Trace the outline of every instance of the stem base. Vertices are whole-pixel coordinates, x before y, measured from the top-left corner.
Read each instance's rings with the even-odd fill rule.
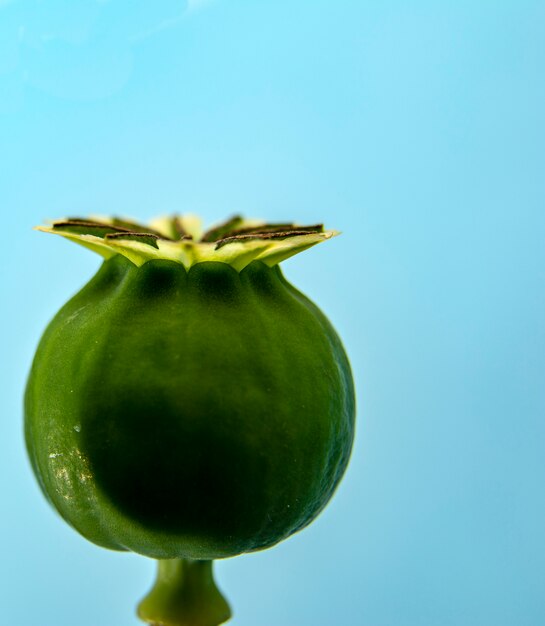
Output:
[[[213,562],[186,559],[159,560],[157,579],[152,589],[140,603],[137,610],[138,616],[145,622],[154,626],[218,626],[232,617],[230,607],[215,584],[212,568]]]

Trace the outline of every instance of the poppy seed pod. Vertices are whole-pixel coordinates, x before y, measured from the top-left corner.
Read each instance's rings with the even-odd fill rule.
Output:
[[[104,263],[89,283],[60,310],[44,333],[32,365],[25,396],[25,433],[31,464],[47,499],[67,522],[90,541],[113,550],[128,550],[160,560],[157,584],[139,606],[139,616],[148,623],[178,626],[215,626],[230,618],[230,609],[212,581],[212,560],[270,547],[309,524],[328,503],[346,468],[353,441],[355,407],[354,388],[348,359],[336,332],[321,311],[282,277],[279,262],[336,234],[319,225],[267,224],[236,217],[202,234],[197,220],[189,215],[158,219],[147,226],[115,218],[67,219],[39,229],[65,236],[103,255]]]

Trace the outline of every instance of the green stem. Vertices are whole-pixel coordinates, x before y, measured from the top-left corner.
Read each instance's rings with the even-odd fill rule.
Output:
[[[140,603],[137,610],[139,618],[154,626],[219,626],[231,617],[230,607],[215,584],[212,569],[213,562],[185,559],[158,560],[158,572],[156,582],[148,594]]]

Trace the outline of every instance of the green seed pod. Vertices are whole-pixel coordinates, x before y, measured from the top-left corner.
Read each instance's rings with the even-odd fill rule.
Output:
[[[269,547],[308,525],[328,503],[345,470],[353,441],[355,405],[353,383],[348,360],[337,334],[318,308],[285,280],[277,263],[336,234],[323,228],[253,222],[237,217],[201,235],[195,218],[175,216],[144,226],[118,219],[65,219],[40,230],[56,233],[101,253],[105,261],[93,279],[59,311],[45,332],[34,359],[25,396],[25,434],[31,464],[47,499],[67,522],[90,541],[110,549],[132,551],[160,560],[158,582],[139,608],[139,616],[150,623],[177,626],[216,626],[230,617],[229,607],[213,583],[211,561]]]

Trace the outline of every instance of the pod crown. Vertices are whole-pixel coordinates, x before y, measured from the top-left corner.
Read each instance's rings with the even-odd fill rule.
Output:
[[[171,260],[183,265],[188,269],[198,262],[211,261],[227,263],[240,271],[253,260],[260,260],[271,267],[288,258],[338,234],[335,230],[325,230],[322,224],[302,226],[291,223],[269,223],[258,220],[247,219],[237,215],[204,231],[199,217],[189,214],[158,217],[146,225],[131,220],[114,217],[69,218],[53,221],[48,226],[37,226],[37,230],[57,234],[74,241],[98,253],[106,259],[121,253],[138,267],[153,259]]]

